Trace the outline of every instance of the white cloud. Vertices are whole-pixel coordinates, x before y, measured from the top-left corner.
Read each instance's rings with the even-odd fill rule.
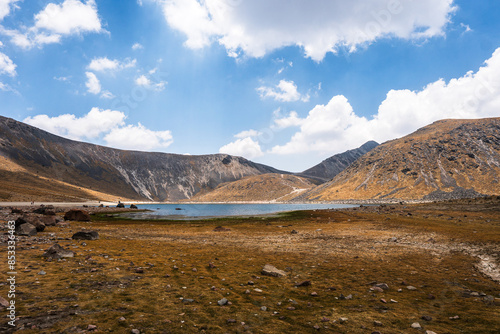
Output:
[[[237,138],[243,139],[247,137],[251,137],[251,138],[260,136],[262,133],[258,131],[252,129],[250,130],[243,131],[235,135],[234,137]]]
[[[18,7],[14,4],[17,2],[21,0],[0,0],[0,21],[10,14],[11,6]]]
[[[173,28],[185,34],[187,38],[185,44],[188,48],[197,49],[207,46],[215,42],[224,46],[231,57],[237,57],[242,53],[252,57],[261,57],[273,50],[288,46],[302,47],[306,55],[319,62],[329,52],[336,52],[341,47],[353,51],[359,46],[373,42],[378,39],[395,37],[410,40],[443,35],[445,27],[454,11],[453,0],[353,0],[349,1],[339,0],[311,0],[307,1],[265,0],[242,1],[226,0],[156,0],[162,7],[166,21]]]
[[[99,94],[101,91],[101,85],[99,80],[95,74],[91,72],[86,72],[87,81],[86,84],[87,89],[88,87],[88,92],[94,94]]]
[[[132,46],[132,50],[136,50],[143,49],[143,46],[139,43],[134,43]]]
[[[238,156],[242,156],[248,159],[252,159],[263,155],[260,145],[257,141],[255,141],[250,137],[242,138],[228,144],[220,148],[219,153],[223,153]]]
[[[279,145],[272,148],[271,153],[282,154],[293,154],[311,152],[315,151],[324,153],[341,151],[349,148],[356,147],[369,140],[375,140],[380,142],[404,136],[420,128],[440,119],[452,118],[465,119],[469,118],[498,117],[500,108],[500,47],[493,54],[476,73],[469,72],[461,78],[451,80],[447,83],[442,79],[429,84],[420,91],[400,90],[391,90],[379,107],[378,112],[372,119],[357,116],[347,99],[342,95],[333,97],[327,105],[318,105],[309,112],[308,116],[300,121],[300,130],[292,136],[291,140],[284,145]]]
[[[135,79],[136,86],[137,85],[145,88],[152,89],[158,91],[162,91],[168,83],[165,81],[154,82],[150,79],[144,75],[142,75]],[[152,73],[156,72],[156,70]]]
[[[121,62],[115,59],[111,60],[106,57],[102,57],[100,58],[94,58],[91,62],[87,67],[87,69],[92,70],[97,72],[112,71],[119,70],[127,68],[135,67],[136,63],[136,59],[126,59],[125,61]]]
[[[9,85],[4,83],[0,82],[0,90],[7,92],[13,92],[15,94],[20,95],[20,93]]]
[[[54,134],[75,140],[82,140],[86,139],[95,140],[102,138],[107,145],[117,148],[124,149],[145,150],[160,149],[168,147],[173,141],[171,131],[155,131],[148,129],[141,124],[135,125],[125,124],[126,117],[123,112],[110,110],[102,110],[94,107],[89,113],[81,117],[77,117],[71,114],[66,114],[53,117],[46,115],[39,115],[24,119],[23,122],[42,129]]]
[[[54,76],[53,79],[59,81],[65,82],[70,80],[71,78],[71,76],[66,76],[68,77],[63,76],[59,77]]]
[[[262,99],[267,98],[272,98],[277,101],[284,102],[294,102],[300,100],[304,102],[308,102],[310,97],[307,94],[303,95],[298,92],[296,84],[293,81],[281,80],[276,87],[269,87],[263,86],[256,88],[259,94]]]
[[[87,0],[85,3],[78,0],[66,0],[61,4],[49,3],[45,8],[34,16],[35,21],[33,27],[23,27],[19,30],[14,29],[10,30],[0,26],[0,33],[10,37],[12,42],[16,45],[23,48],[31,48],[35,46],[41,47],[45,44],[60,43],[62,36],[79,35],[86,33],[98,33],[103,32],[95,0]]]
[[[60,5],[49,3],[42,11],[35,15],[35,28],[40,29],[44,29],[53,33],[64,35],[79,34],[86,32],[101,32],[102,29],[97,10],[97,6],[95,0],[88,0],[84,3],[78,0],[66,0]]]
[[[16,75],[16,67],[17,67],[9,57],[3,53],[0,52],[0,74],[7,74],[13,77],[14,76]]]
[[[115,98],[115,95],[114,95],[110,92],[106,90],[107,91],[103,91],[100,97],[106,99],[111,99]]]
[[[124,113],[119,111],[103,110],[93,107],[89,113],[82,117],[77,117],[71,114],[66,114],[54,117],[50,117],[47,115],[38,115],[33,117],[29,117],[23,120],[23,122],[42,129],[57,135],[76,140],[81,140],[85,138],[90,139],[94,139],[118,126],[124,126],[126,117]]]
[[[296,111],[292,111],[289,115],[285,117],[281,117],[278,113],[275,113],[276,118],[274,119],[274,123],[271,127],[281,129],[292,127],[297,127],[303,124],[304,120],[299,117]]]
[[[140,123],[137,126],[133,125],[129,125],[125,127],[115,128],[103,138],[108,145],[117,148],[131,150],[151,150],[157,148],[165,148],[169,146],[173,143],[173,138],[170,131],[153,131],[146,128]]]

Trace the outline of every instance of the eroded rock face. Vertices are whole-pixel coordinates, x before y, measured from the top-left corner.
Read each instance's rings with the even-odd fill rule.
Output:
[[[269,264],[266,264],[262,270],[261,273],[263,275],[275,277],[282,277],[287,275],[288,274],[284,271],[280,270],[273,266]]]
[[[99,235],[97,231],[88,231],[90,232],[85,231],[81,231],[76,233],[72,236],[72,239],[77,240],[97,240],[99,237]]]
[[[90,216],[86,211],[73,209],[65,213],[64,220],[81,221],[89,221],[91,220]]]
[[[42,256],[51,259],[58,259],[65,258],[74,257],[75,253],[71,251],[65,249],[58,244],[55,244],[49,248]]]

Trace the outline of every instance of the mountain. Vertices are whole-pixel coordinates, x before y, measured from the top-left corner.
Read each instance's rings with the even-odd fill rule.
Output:
[[[434,200],[477,196],[481,194],[490,195],[500,195],[500,118],[473,120],[442,120],[425,127],[403,138],[387,142],[377,147],[356,161],[332,180],[300,196],[297,200],[320,200],[324,201],[344,199],[429,199]]]
[[[369,141],[358,148],[335,155],[325,160],[319,164],[296,175],[316,179],[322,182],[328,181],[332,179],[359,158],[379,145],[376,141]]]
[[[290,200],[304,192],[311,189],[317,185],[310,180],[293,175],[281,174],[262,174],[264,175],[249,176],[237,181],[221,184],[214,190],[205,194],[198,194],[189,201],[202,202],[243,202],[260,201],[271,202],[275,201],[280,202],[285,202]]]
[[[221,183],[238,180],[247,176],[271,173],[286,173],[267,166],[251,162],[243,158],[222,154],[195,156],[120,150],[66,139],[17,121],[0,116],[0,170],[3,176],[23,180],[17,189],[29,188],[31,182],[36,182],[38,189],[50,192],[56,182],[59,188],[58,194],[64,193],[65,189],[78,192],[74,197],[100,198],[103,193],[115,198],[166,201],[173,201],[190,198],[201,190],[206,191],[214,189]],[[9,194],[4,191],[1,195],[4,200],[9,200]],[[14,192],[15,184],[5,184]],[[95,193],[89,197],[89,191]]]

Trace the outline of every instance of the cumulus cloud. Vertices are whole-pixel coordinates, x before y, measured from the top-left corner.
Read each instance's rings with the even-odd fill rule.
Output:
[[[471,71],[459,78],[451,80],[447,83],[442,79],[429,84],[420,91],[400,90],[391,90],[378,108],[378,113],[371,119],[357,116],[347,99],[341,95],[333,97],[327,105],[318,105],[309,112],[307,116],[296,123],[299,129],[286,144],[273,147],[269,153],[282,154],[291,154],[311,152],[337,152],[350,148],[356,147],[371,139],[381,142],[404,136],[422,127],[440,119],[453,118],[463,119],[472,118],[497,117],[500,109],[500,47],[493,54],[476,73]],[[296,120],[297,115],[291,115]]]
[[[219,153],[221,153],[244,157],[248,159],[251,159],[262,156],[265,153],[263,153],[259,143],[250,137],[245,137],[247,138],[242,138],[228,144],[220,148]]]
[[[140,150],[148,150],[165,148],[172,144],[173,140],[172,135],[170,131],[155,131],[148,129],[141,124],[136,125],[126,124],[126,117],[123,112],[110,110],[105,110],[93,108],[89,113],[81,117],[77,117],[71,114],[66,114],[53,117],[46,115],[39,115],[24,119],[23,122],[61,136],[75,140],[94,140],[103,139],[106,145],[121,149]]]
[[[102,92],[100,97],[106,99],[111,99],[115,98],[115,95],[114,95],[110,92],[106,90]]]
[[[143,49],[143,46],[139,43],[134,43],[132,46],[132,50],[136,50]]]
[[[300,94],[297,89],[297,85],[293,81],[281,80],[276,87],[270,87],[262,86],[257,88],[258,93],[262,99],[268,98],[272,98],[277,101],[284,102],[294,102],[300,100],[304,102],[308,102],[310,98],[308,94],[304,95]]]
[[[262,133],[258,131],[252,129],[250,130],[243,131],[239,133],[234,136],[235,138],[239,138],[242,139],[248,137],[257,137],[261,135]]]
[[[34,16],[34,25],[31,27],[23,27],[19,30],[0,27],[0,33],[10,37],[12,42],[16,45],[23,48],[31,48],[35,46],[41,47],[46,44],[59,43],[64,36],[76,35],[80,35],[84,33],[99,33],[104,31],[101,25],[95,0],[88,0],[84,2],[77,0],[66,0],[61,4],[49,3],[45,8]],[[1,14],[2,6],[0,6],[0,16]]]
[[[123,69],[128,68],[135,67],[136,63],[136,59],[127,59],[122,62],[115,59],[111,60],[106,57],[101,57],[99,58],[94,58],[91,62],[87,67],[87,69],[92,70],[98,72],[110,71],[114,71]]]
[[[95,74],[91,72],[86,72],[87,82],[86,81],[86,86],[88,90],[89,93],[95,94],[99,94],[101,91],[101,85],[99,80]]]
[[[0,74],[7,74],[13,77],[14,76],[16,75],[16,67],[17,67],[9,57],[3,53],[0,52]]]
[[[131,150],[146,150],[146,151],[158,148],[165,148],[169,146],[173,143],[173,139],[171,131],[153,131],[146,128],[141,124],[136,125],[129,125],[125,127],[115,128],[103,138],[108,145],[117,148]]]
[[[346,48],[353,52],[358,46],[373,42],[378,39],[395,37],[410,40],[443,35],[445,27],[454,11],[453,0],[373,0],[369,1],[361,0],[346,1],[342,0],[311,0],[307,1],[267,0],[237,1],[231,0],[156,0],[162,7],[166,21],[170,26],[186,35],[185,46],[195,49],[207,46],[214,42],[221,44],[226,48],[229,56],[237,57],[242,53],[252,57],[261,57],[274,50],[288,46],[297,46],[303,48],[306,56],[318,61],[322,60],[328,52],[337,52],[339,48]]]
[[[278,108],[278,112],[275,112],[275,116],[274,123],[272,126],[273,128],[282,129],[288,128],[291,127],[296,127],[302,125],[304,122],[304,120],[300,118],[297,112],[295,111],[290,112],[288,116],[281,116]]]
[[[5,17],[9,15],[11,10],[11,6],[16,6],[15,3],[21,1],[19,0],[0,0],[0,21],[4,19]]]
[[[124,125],[126,117],[123,112],[110,110],[103,110],[96,108],[92,108],[90,112],[82,117],[77,117],[72,114],[65,114],[54,117],[46,115],[38,115],[33,117],[29,117],[23,120],[23,122],[42,129],[54,134],[75,140],[90,139],[94,139],[118,126]]]
[[[152,89],[158,91],[162,91],[168,83],[165,81],[154,82],[149,78],[145,75],[142,75],[135,79],[136,86],[140,86],[145,88]],[[155,74],[156,70],[155,68],[154,70],[150,71],[151,74]]]

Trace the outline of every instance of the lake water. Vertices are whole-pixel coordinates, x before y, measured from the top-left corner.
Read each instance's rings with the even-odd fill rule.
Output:
[[[183,219],[215,217],[234,216],[254,216],[270,214],[282,212],[302,210],[329,209],[356,207],[360,205],[340,204],[146,204],[142,205],[137,205],[139,209],[143,209],[152,210],[152,212],[134,214],[137,218],[147,216],[151,218],[160,218]]]

